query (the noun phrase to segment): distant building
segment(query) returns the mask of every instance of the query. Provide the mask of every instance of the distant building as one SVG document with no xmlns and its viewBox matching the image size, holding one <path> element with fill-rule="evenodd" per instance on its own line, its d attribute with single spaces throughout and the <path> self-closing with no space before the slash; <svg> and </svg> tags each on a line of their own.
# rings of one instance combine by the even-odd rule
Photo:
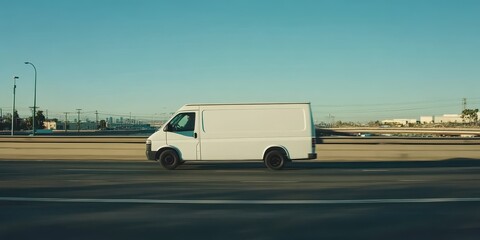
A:
<svg viewBox="0 0 480 240">
<path fill-rule="evenodd" d="M 434 121 L 436 123 L 462 123 L 463 121 L 463 119 L 460 114 L 445 114 L 442 116 L 435 116 Z"/>
<path fill-rule="evenodd" d="M 422 124 L 439 123 L 462 123 L 467 122 L 468 124 L 468 121 L 464 121 L 461 114 L 444 114 L 440 116 L 420 116 L 420 121 L 416 122 L 418 121 L 415 119 L 396 119 L 384 120 L 383 119 L 382 124 L 388 124 L 405 125 L 418 123 Z"/>
<path fill-rule="evenodd" d="M 433 123 L 434 121 L 434 117 L 432 116 L 421 116 L 420 119 L 420 123 L 422 124 L 426 124 Z"/>
<path fill-rule="evenodd" d="M 65 130 L 65 124 L 67 128 L 67 130 L 78 130 L 78 123 L 69 121 L 66 125 L 64 121 L 59 121 L 56 125 L 55 129 L 52 130 Z M 81 122 L 80 125 L 80 130 L 97 130 L 97 126 L 96 122 Z"/>
<path fill-rule="evenodd" d="M 57 122 L 53 121 L 45 121 L 43 122 L 44 128 L 45 129 L 52 130 L 56 130 L 57 128 Z"/>
<path fill-rule="evenodd" d="M 391 120 L 384 120 L 383 119 L 382 124 L 395 124 L 402 125 L 415 124 L 417 123 L 417 119 L 393 119 Z"/>
</svg>

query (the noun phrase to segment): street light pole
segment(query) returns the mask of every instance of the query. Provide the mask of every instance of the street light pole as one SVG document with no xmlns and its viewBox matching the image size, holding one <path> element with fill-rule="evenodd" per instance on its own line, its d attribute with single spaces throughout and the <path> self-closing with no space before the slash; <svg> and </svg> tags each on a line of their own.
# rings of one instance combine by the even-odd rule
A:
<svg viewBox="0 0 480 240">
<path fill-rule="evenodd" d="M 77 124 L 78 132 L 80 132 L 80 111 L 83 109 L 76 109 L 77 111 L 78 117 Z"/>
<path fill-rule="evenodd" d="M 67 125 L 68 121 L 68 112 L 64 112 L 65 116 L 65 124 L 64 122 L 65 134 L 67 131 L 68 123 Z"/>
<path fill-rule="evenodd" d="M 15 102 L 16 86 L 16 80 L 20 78 L 18 76 L 14 76 L 13 81 L 14 79 L 13 92 L 13 102 L 12 113 L 11 132 L 11 136 L 14 136 L 14 132 L 15 114 Z"/>
<path fill-rule="evenodd" d="M 36 94 L 37 76 L 37 71 L 35 65 L 30 62 L 25 62 L 25 64 L 30 65 L 34 68 L 35 75 L 34 86 L 34 103 L 33 110 L 32 127 L 32 136 L 35 136 L 35 121 L 36 103 Z"/>
</svg>

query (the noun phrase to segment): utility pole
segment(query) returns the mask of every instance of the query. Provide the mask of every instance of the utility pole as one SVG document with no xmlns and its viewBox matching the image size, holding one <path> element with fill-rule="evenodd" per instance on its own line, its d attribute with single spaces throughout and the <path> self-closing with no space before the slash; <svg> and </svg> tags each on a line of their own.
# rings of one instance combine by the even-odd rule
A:
<svg viewBox="0 0 480 240">
<path fill-rule="evenodd" d="M 65 133 L 67 132 L 68 122 L 68 112 L 64 112 L 65 116 L 65 121 L 64 125 Z"/>
<path fill-rule="evenodd" d="M 76 109 L 77 111 L 78 116 L 77 123 L 77 129 L 79 133 L 80 131 L 80 111 L 83 109 Z"/>
<path fill-rule="evenodd" d="M 334 125 L 335 120 L 335 116 L 334 116 L 330 114 L 329 113 L 328 118 L 330 121 L 330 127 L 333 127 Z"/>
<path fill-rule="evenodd" d="M 96 117 L 96 124 L 97 130 L 99 128 L 98 117 L 98 111 L 97 110 L 95 111 Z"/>
<path fill-rule="evenodd" d="M 20 78 L 16 76 L 14 76 L 13 81 L 14 79 L 13 94 L 13 105 L 12 110 L 11 127 L 11 136 L 14 136 L 15 117 L 15 102 L 16 86 L 16 80 Z M 1 112 L 0 114 L 0 118 L 2 116 Z"/>
<path fill-rule="evenodd" d="M 32 136 L 34 136 L 34 134 L 33 130 L 35 127 L 35 119 L 36 118 L 32 117 Z M 33 106 L 35 107 L 29 107 L 31 110 L 32 108 L 33 114 L 34 117 L 36 113 L 36 109 L 37 109 L 41 108 L 37 106 Z"/>
</svg>

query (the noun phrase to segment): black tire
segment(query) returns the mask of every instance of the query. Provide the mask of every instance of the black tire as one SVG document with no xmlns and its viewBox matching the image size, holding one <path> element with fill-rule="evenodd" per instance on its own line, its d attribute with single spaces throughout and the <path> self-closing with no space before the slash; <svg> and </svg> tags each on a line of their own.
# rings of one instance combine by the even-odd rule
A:
<svg viewBox="0 0 480 240">
<path fill-rule="evenodd" d="M 166 169 L 171 170 L 175 169 L 180 163 L 180 160 L 178 154 L 173 150 L 165 150 L 165 151 L 161 153 L 158 160 L 162 167 Z"/>
<path fill-rule="evenodd" d="M 286 156 L 285 155 L 282 151 L 276 150 L 272 150 L 265 155 L 264 162 L 265 166 L 269 169 L 274 170 L 279 170 L 283 168 L 285 164 L 286 160 Z"/>
</svg>

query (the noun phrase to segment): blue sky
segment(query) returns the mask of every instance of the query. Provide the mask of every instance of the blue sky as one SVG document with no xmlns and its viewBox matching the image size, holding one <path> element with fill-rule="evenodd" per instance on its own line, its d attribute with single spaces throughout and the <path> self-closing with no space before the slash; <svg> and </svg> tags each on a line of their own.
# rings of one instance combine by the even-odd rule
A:
<svg viewBox="0 0 480 240">
<path fill-rule="evenodd" d="M 63 118 L 63 112 L 73 112 L 78 108 L 83 109 L 86 117 L 94 118 L 93 111 L 98 110 L 102 118 L 112 115 L 132 115 L 138 118 L 153 119 L 174 111 L 184 104 L 202 102 L 287 102 L 291 101 L 312 102 L 315 118 L 319 121 L 326 121 L 329 114 L 342 121 L 363 121 L 393 118 L 417 118 L 421 115 L 437 115 L 461 112 L 461 98 L 467 98 L 468 108 L 480 108 L 480 1 L 404 0 L 361 1 L 357 0 L 305 1 L 256 0 L 220 1 L 135 1 L 104 0 L 60 1 L 14 1 L 0 0 L 0 107 L 6 112 L 11 111 L 13 76 L 20 76 L 17 85 L 17 107 L 21 115 L 27 115 L 28 107 L 33 105 L 33 68 L 22 63 L 28 61 L 34 63 L 38 71 L 37 104 L 43 110 L 49 109 L 49 117 Z"/>
</svg>

